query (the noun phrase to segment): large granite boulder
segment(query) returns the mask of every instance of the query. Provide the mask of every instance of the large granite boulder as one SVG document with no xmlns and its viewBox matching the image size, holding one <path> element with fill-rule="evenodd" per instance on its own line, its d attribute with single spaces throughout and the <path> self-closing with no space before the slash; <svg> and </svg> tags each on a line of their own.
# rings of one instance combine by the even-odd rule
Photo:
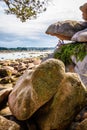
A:
<svg viewBox="0 0 87 130">
<path fill-rule="evenodd" d="M 20 120 L 24 120 L 29 118 L 30 117 L 43 105 L 47 102 L 53 97 L 60 87 L 60 84 L 62 80 L 64 77 L 65 69 L 64 65 L 61 61 L 53 59 L 50 59 L 50 60 L 43 62 L 39 67 L 38 66 L 34 72 L 30 71 L 26 71 L 26 73 L 21 77 L 19 79 L 9 97 L 8 103 L 9 101 L 9 106 L 13 114 L 14 115 Z"/>
<path fill-rule="evenodd" d="M 61 130 L 66 130 L 66 129 L 75 117 L 80 110 L 82 109 L 86 102 L 86 89 L 82 82 L 81 81 L 78 75 L 74 73 L 65 73 L 65 68 L 63 63 L 59 60 L 53 59 L 49 59 L 41 64 L 39 67 L 37 67 L 35 71 L 28 73 L 30 72 L 26 72 L 19 80 L 15 86 L 9 97 L 9 106 L 14 116 L 16 116 L 17 119 L 21 120 L 25 120 L 31 117 L 32 118 L 34 118 L 34 120 L 38 126 L 41 130 L 50 130 L 54 129 Z"/>
<path fill-rule="evenodd" d="M 47 30 L 46 29 L 46 33 L 52 35 L 52 36 L 56 36 L 62 40 L 71 40 L 72 37 L 75 33 L 84 29 L 87 28 L 87 23 L 86 22 L 82 22 L 70 20 L 65 20 L 67 21 L 61 21 L 53 24 L 49 26 Z"/>
<path fill-rule="evenodd" d="M 80 6 L 80 10 L 82 11 L 82 15 L 84 20 L 87 21 L 87 3 L 83 4 L 85 5 Z"/>
<path fill-rule="evenodd" d="M 73 41 L 82 42 L 87 42 L 87 28 L 81 31 L 79 31 L 75 34 L 73 36 L 71 40 Z"/>
<path fill-rule="evenodd" d="M 11 121 L 1 116 L 0 117 L 0 130 L 20 130 L 20 126 L 13 121 Z"/>
<path fill-rule="evenodd" d="M 36 121 L 38 124 L 41 130 L 64 130 L 68 129 L 69 125 L 75 117 L 78 112 L 79 112 L 86 102 L 85 95 L 86 90 L 80 79 L 78 75 L 74 73 L 66 73 L 64 76 L 64 78 L 62 82 L 61 83 L 60 88 L 51 100 L 40 109 L 38 111 L 36 114 Z"/>
</svg>

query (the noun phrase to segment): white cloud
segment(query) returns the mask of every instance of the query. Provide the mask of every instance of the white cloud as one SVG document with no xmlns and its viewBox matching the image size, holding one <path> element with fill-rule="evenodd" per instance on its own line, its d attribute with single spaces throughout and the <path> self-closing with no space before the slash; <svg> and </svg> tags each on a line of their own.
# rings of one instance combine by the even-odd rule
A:
<svg viewBox="0 0 87 130">
<path fill-rule="evenodd" d="M 18 19 L 15 16 L 11 15 L 7 15 L 3 13 L 3 8 L 6 8 L 2 5 L 4 4 L 0 4 L 0 32 L 11 34 L 12 34 L 16 35 L 19 39 L 20 41 L 20 37 L 23 37 L 29 39 L 41 40 L 40 37 L 42 35 L 44 36 L 45 32 L 49 25 L 53 23 L 61 20 L 65 20 L 69 19 L 74 20 L 82 20 L 81 10 L 80 12 L 79 7 L 80 6 L 87 2 L 87 0 L 64 0 L 66 1 L 62 0 L 51 0 L 50 4 L 47 9 L 47 11 L 41 14 L 40 15 L 36 20 L 28 20 L 27 22 L 23 23 Z M 45 42 L 47 42 L 46 40 Z"/>
</svg>

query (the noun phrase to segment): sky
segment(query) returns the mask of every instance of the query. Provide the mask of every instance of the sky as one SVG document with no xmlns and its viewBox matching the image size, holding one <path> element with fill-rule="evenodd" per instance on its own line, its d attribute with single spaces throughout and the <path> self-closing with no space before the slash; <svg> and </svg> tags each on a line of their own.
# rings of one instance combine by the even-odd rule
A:
<svg viewBox="0 0 87 130">
<path fill-rule="evenodd" d="M 58 38 L 45 34 L 45 33 L 47 29 L 50 25 L 59 21 L 70 20 L 84 21 L 82 18 L 82 14 L 80 10 L 79 9 L 80 6 L 87 2 L 87 0 L 50 0 L 49 4 L 47 7 L 47 8 L 46 12 L 41 13 L 37 18 L 38 19 L 31 20 L 27 20 L 27 21 L 23 23 L 19 20 L 21 19 L 16 18 L 16 16 L 12 15 L 7 15 L 4 13 L 4 9 L 5 7 L 3 3 L 4 2 L 0 2 L 0 47 L 20 47 L 55 47 L 58 41 Z"/>
</svg>

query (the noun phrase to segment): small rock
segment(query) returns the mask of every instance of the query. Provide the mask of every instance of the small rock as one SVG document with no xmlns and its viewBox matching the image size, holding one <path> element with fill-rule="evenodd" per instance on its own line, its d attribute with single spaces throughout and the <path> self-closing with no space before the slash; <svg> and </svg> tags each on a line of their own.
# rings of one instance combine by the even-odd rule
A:
<svg viewBox="0 0 87 130">
<path fill-rule="evenodd" d="M 6 100 L 8 96 L 12 90 L 12 88 L 7 88 L 9 89 L 4 89 L 0 91 L 0 104 L 5 100 Z"/>
<path fill-rule="evenodd" d="M 16 123 L 13 121 L 8 120 L 5 118 L 1 116 L 0 117 L 0 130 L 20 130 L 20 126 Z"/>
</svg>

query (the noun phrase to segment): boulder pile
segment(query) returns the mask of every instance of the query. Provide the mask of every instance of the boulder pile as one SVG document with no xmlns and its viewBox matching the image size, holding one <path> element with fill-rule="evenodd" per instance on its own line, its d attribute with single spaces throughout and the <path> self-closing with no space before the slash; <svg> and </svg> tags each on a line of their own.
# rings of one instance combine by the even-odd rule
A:
<svg viewBox="0 0 87 130">
<path fill-rule="evenodd" d="M 51 35 L 54 36 L 55 36 L 62 40 L 68 40 L 80 42 L 87 42 L 87 3 L 84 4 L 84 5 L 80 7 L 80 9 L 82 12 L 83 19 L 85 20 L 84 22 L 78 21 L 69 20 L 63 21 L 58 21 L 58 22 L 51 25 L 50 25 L 46 31 L 46 33 Z"/>
<path fill-rule="evenodd" d="M 61 45 L 65 45 L 66 47 L 68 46 L 61 41 L 65 40 L 69 40 L 67 42 L 71 44 L 71 43 L 75 45 L 78 44 L 80 44 L 78 45 L 85 43 L 83 44 L 87 44 L 87 3 L 83 4 L 85 5 L 80 6 L 80 9 L 82 12 L 83 19 L 86 21 L 76 21 L 70 20 L 62 21 L 58 21 L 58 22 L 51 25 L 50 25 L 46 31 L 46 34 L 50 34 L 50 35 L 58 37 L 60 39 L 57 45 L 54 53 L 60 51 L 58 52 L 62 53 L 64 52 L 60 52 L 61 48 Z M 85 53 L 85 56 L 83 60 L 78 60 L 77 57 L 74 57 L 76 56 L 72 54 L 71 58 L 72 62 L 73 65 L 71 70 L 69 69 L 67 69 L 67 70 L 75 72 L 79 74 L 84 84 L 87 86 L 87 46 L 84 50 L 83 48 L 83 51 L 81 55 L 83 56 Z M 76 53 L 78 52 L 78 48 L 77 47 L 77 51 Z M 71 69 L 71 64 L 69 66 Z M 74 58 L 72 58 L 73 56 Z"/>
<path fill-rule="evenodd" d="M 72 130 L 72 124 L 77 114 L 81 111 L 84 106 L 86 106 L 87 98 L 86 100 L 87 94 L 86 88 L 83 84 L 78 74 L 68 72 L 67 74 L 65 71 L 65 67 L 62 61 L 54 59 L 49 59 L 40 64 L 38 67 L 33 70 L 28 70 L 19 78 L 14 87 L 13 90 L 9 90 L 9 92 L 5 95 L 9 97 L 5 103 L 6 104 L 8 100 L 8 105 L 7 116 L 4 112 L 3 114 L 4 109 L 4 105 L 1 109 L 0 114 L 0 130 L 4 129 L 6 130 L 10 129 L 15 130 L 65 130 L 71 127 L 70 130 Z M 2 93 L 6 93 L 6 89 L 5 91 L 2 89 L 0 92 L 0 96 L 3 90 L 5 92 Z M 3 125 L 3 121 L 4 123 L 9 125 Z"/>
<path fill-rule="evenodd" d="M 14 85 L 17 80 L 19 77 L 20 76 L 27 70 L 25 69 L 33 69 L 39 65 L 41 63 L 41 59 L 39 58 L 26 58 L 22 59 L 10 60 L 6 60 L 0 61 L 0 84 L 5 84 L 3 85 L 7 84 L 10 84 Z"/>
<path fill-rule="evenodd" d="M 49 59 L 41 63 L 41 60 L 36 60 L 34 59 L 33 61 L 28 59 L 24 60 L 8 61 L 4 62 L 0 61 L 0 130 L 55 130 L 87 130 L 87 89 L 86 87 L 81 80 L 80 76 L 78 74 L 71 72 L 66 72 L 64 63 L 62 61 L 52 58 Z M 59 22 L 50 26 L 47 30 L 46 33 L 56 36 L 62 40 L 73 40 L 81 42 L 83 41 L 86 42 L 85 37 L 86 33 L 85 32 L 87 27 L 87 23 L 85 22 L 69 21 L 65 21 L 63 22 Z M 80 8 L 83 12 L 85 12 L 86 11 L 87 3 Z M 83 17 L 86 21 L 86 14 L 87 13 L 83 13 Z M 87 70 L 87 63 L 85 69 Z M 8 83 L 10 84 L 6 85 L 4 85 Z M 11 87 L 7 88 L 9 87 L 11 83 Z"/>
</svg>

